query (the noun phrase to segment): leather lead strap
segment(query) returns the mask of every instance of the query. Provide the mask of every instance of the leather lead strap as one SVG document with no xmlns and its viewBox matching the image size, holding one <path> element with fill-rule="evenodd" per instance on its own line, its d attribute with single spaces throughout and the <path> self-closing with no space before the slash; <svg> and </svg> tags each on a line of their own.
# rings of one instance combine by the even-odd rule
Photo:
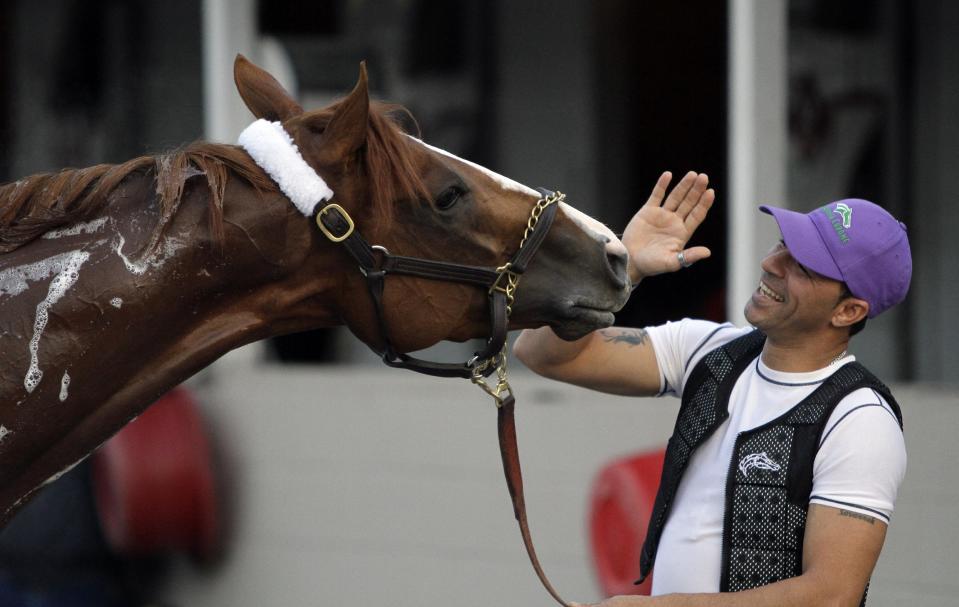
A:
<svg viewBox="0 0 959 607">
<path fill-rule="evenodd" d="M 562 599 L 549 581 L 538 560 L 528 526 L 522 478 L 515 427 L 515 418 L 514 413 L 515 399 L 509 394 L 498 408 L 498 434 L 505 477 L 513 505 L 515 518 L 518 522 L 525 546 L 531 563 L 542 584 L 549 594 L 561 605 L 565 607 L 570 607 L 569 603 Z"/>
<path fill-rule="evenodd" d="M 429 279 L 464 283 L 489 288 L 491 331 L 483 350 L 477 353 L 470 362 L 487 360 L 499 354 L 506 340 L 508 325 L 507 297 L 502 289 L 494 288 L 501 274 L 495 269 L 393 255 L 378 247 L 376 252 L 334 204 L 326 211 L 318 211 L 316 217 L 329 236 L 342 236 L 340 241 L 357 263 L 364 275 L 373 301 L 384 346 L 380 354 L 385 364 L 435 376 L 472 378 L 473 368 L 471 363 L 456 364 L 427 361 L 396 352 L 390 343 L 387 324 L 383 310 L 384 277 L 389 274 L 402 274 Z M 514 419 L 515 400 L 510 392 L 498 407 L 498 432 L 505 477 L 525 547 L 534 570 L 547 592 L 563 607 L 571 607 L 559 595 L 546 576 L 538 560 L 528 525 Z M 508 264 L 512 274 L 521 275 L 545 238 L 556 216 L 557 204 L 549 204 Z M 495 365 L 489 365 L 482 375 L 487 376 L 495 370 Z M 544 197 L 552 196 L 553 192 L 539 188 Z"/>
</svg>

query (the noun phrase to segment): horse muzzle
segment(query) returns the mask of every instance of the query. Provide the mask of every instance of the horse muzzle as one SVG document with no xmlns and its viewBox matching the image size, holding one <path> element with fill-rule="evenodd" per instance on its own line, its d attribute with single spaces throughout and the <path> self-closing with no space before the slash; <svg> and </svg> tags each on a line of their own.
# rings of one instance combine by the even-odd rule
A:
<svg viewBox="0 0 959 607">
<path fill-rule="evenodd" d="M 630 286 L 627 271 L 629 254 L 616 236 L 592 232 L 589 244 L 583 247 L 581 237 L 577 239 L 563 235 L 557 230 L 555 240 L 546 242 L 524 279 L 523 287 L 519 292 L 514 310 L 517 323 L 526 326 L 548 324 L 563 339 L 571 340 L 580 338 L 592 331 L 612 325 L 615 320 L 614 314 L 624 306 L 630 295 Z"/>
</svg>

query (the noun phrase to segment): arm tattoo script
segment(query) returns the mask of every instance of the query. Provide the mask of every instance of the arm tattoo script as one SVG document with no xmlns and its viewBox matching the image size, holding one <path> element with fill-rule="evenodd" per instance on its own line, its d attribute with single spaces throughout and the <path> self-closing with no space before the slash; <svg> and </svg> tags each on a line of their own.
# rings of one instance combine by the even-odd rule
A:
<svg viewBox="0 0 959 607">
<path fill-rule="evenodd" d="M 607 343 L 624 343 L 631 347 L 644 344 L 648 339 L 647 331 L 643 329 L 619 329 L 615 330 L 609 329 L 605 329 L 600 331 Z"/>
<path fill-rule="evenodd" d="M 842 509 L 839 511 L 840 516 L 844 516 L 857 519 L 866 522 L 871 525 L 874 524 L 875 520 L 874 518 L 863 514 Z"/>
</svg>

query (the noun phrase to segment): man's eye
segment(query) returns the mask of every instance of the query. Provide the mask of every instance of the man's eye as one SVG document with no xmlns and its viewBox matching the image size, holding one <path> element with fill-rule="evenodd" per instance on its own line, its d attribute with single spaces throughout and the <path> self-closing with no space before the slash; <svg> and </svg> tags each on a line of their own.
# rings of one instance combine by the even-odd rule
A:
<svg viewBox="0 0 959 607">
<path fill-rule="evenodd" d="M 799 268 L 807 277 L 812 278 L 811 274 L 806 267 L 798 262 L 796 262 L 796 263 Z"/>
<path fill-rule="evenodd" d="M 793 262 L 794 260 L 797 266 L 807 277 L 812 278 L 812 275 L 808 269 L 804 265 L 800 263 L 793 257 Z M 788 249 L 783 239 L 780 239 L 776 246 L 777 250 L 784 250 Z"/>
</svg>

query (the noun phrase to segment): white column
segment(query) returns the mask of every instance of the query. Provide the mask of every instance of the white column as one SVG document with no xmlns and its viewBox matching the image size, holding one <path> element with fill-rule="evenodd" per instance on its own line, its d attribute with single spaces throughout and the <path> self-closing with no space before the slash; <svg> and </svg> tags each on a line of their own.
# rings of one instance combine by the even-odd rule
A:
<svg viewBox="0 0 959 607">
<path fill-rule="evenodd" d="M 256 10 L 256 0 L 203 0 L 203 36 L 204 58 L 203 68 L 204 104 L 204 127 L 206 140 L 232 144 L 241 130 L 252 121 L 252 117 L 237 93 L 233 78 L 233 64 L 236 53 L 242 53 L 254 61 L 257 53 Z"/>
<path fill-rule="evenodd" d="M 254 61 L 257 54 L 256 0 L 203 0 L 203 103 L 205 140 L 223 143 L 234 143 L 240 131 L 254 119 L 238 95 L 233 78 L 233 65 L 236 54 L 241 53 Z M 228 353 L 214 367 L 221 370 L 230 367 L 248 368 L 263 358 L 264 346 L 258 342 Z"/>
<path fill-rule="evenodd" d="M 768 246 L 773 242 L 778 232 L 771 218 L 757 211 L 757 205 L 766 203 L 778 206 L 788 206 L 786 199 L 787 111 L 786 101 L 787 81 L 786 39 L 787 35 L 787 0 L 731 0 L 729 26 L 729 182 L 728 265 L 727 314 L 732 322 L 743 323 L 743 306 L 756 286 L 759 274 L 758 264 Z"/>
</svg>

